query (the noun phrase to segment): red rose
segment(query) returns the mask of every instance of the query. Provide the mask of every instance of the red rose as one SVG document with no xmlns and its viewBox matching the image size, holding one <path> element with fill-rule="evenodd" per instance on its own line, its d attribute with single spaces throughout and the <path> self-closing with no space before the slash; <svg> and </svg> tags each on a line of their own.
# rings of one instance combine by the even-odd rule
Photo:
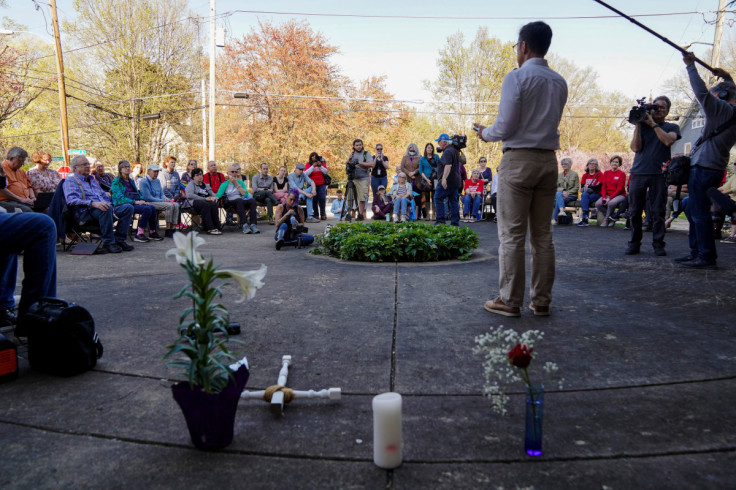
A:
<svg viewBox="0 0 736 490">
<path fill-rule="evenodd" d="M 532 356 L 533 348 L 529 348 L 525 345 L 518 344 L 510 350 L 508 354 L 510 364 L 521 369 L 524 369 L 528 367 L 532 360 Z"/>
</svg>

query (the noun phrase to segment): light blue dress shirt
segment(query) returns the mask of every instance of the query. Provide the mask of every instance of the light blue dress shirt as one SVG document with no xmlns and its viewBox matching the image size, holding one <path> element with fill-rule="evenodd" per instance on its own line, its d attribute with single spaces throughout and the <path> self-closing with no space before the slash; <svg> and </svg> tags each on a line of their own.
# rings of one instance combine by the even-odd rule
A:
<svg viewBox="0 0 736 490">
<path fill-rule="evenodd" d="M 503 81 L 498 115 L 495 123 L 484 130 L 482 136 L 486 141 L 503 141 L 502 149 L 515 148 L 532 148 L 550 150 L 559 149 L 559 125 L 568 94 L 567 85 L 563 77 L 549 68 L 547 61 L 541 58 L 530 58 L 524 62 L 522 66 L 506 75 Z"/>
</svg>

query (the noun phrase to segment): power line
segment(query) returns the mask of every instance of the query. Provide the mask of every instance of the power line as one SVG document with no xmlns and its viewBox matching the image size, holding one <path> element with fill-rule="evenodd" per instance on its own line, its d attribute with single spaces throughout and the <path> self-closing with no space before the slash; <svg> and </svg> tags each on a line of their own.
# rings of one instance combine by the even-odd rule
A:
<svg viewBox="0 0 736 490">
<path fill-rule="evenodd" d="M 238 10 L 227 11 L 226 14 L 242 13 L 253 14 L 282 15 L 305 16 L 353 18 L 403 19 L 434 20 L 548 20 L 567 20 L 619 18 L 619 15 L 573 16 L 524 17 L 512 17 L 500 16 L 496 17 L 458 16 L 429 16 L 407 15 L 355 14 L 321 13 L 297 12 L 265 11 L 255 10 Z M 632 15 L 629 17 L 656 17 L 667 16 L 690 15 L 717 12 L 710 10 L 704 11 L 693 11 L 664 13 L 642 14 Z"/>
<path fill-rule="evenodd" d="M 496 117 L 498 114 L 490 113 L 467 112 L 469 113 L 447 111 L 443 112 L 427 111 L 415 111 L 391 109 L 368 109 L 301 107 L 290 107 L 283 110 L 294 110 L 342 112 L 361 112 L 384 113 L 406 113 L 428 115 L 462 116 L 485 117 Z M 563 115 L 562 119 L 626 119 L 621 115 L 586 115 L 582 116 L 578 115 Z M 124 121 L 129 121 L 131 118 L 127 116 L 69 128 L 71 130 L 78 130 L 105 124 Z M 160 116 L 181 112 L 197 111 L 209 106 L 206 105 L 160 112 Z M 46 131 L 16 135 L 6 135 L 5 138 L 17 138 L 57 133 L 59 129 Z M 260 108 L 260 105 L 231 104 L 227 103 L 219 103 L 215 106 L 226 107 Z"/>
<path fill-rule="evenodd" d="M 238 13 L 276 15 L 312 16 L 321 17 L 398 19 L 435 20 L 540 20 L 540 17 L 502 17 L 440 16 L 383 15 L 375 14 L 349 14 L 271 11 L 249 10 L 236 9 L 224 12 L 215 16 L 215 20 L 226 18 Z M 188 16 L 188 17 L 143 29 L 142 32 L 158 29 L 182 22 L 191 20 L 198 25 L 210 23 L 211 16 Z M 630 17 L 657 17 L 702 14 L 718 12 L 711 10 L 698 11 L 672 12 L 633 15 Z M 545 20 L 581 20 L 618 18 L 618 15 L 600 15 L 598 16 L 552 16 L 541 18 Z M 63 51 L 63 54 L 74 52 L 110 43 L 118 40 L 128 35 L 121 35 L 114 38 L 96 43 Z M 35 61 L 53 56 L 55 55 L 47 55 L 30 60 Z M 732 14 L 736 11 L 726 11 Z"/>
<path fill-rule="evenodd" d="M 159 29 L 182 22 L 191 20 L 198 23 L 200 22 L 205 23 L 209 23 L 209 16 L 201 18 L 198 16 L 188 16 L 188 17 L 165 23 L 140 30 L 139 32 L 146 32 L 152 30 Z M 108 44 L 123 38 L 128 37 L 128 34 L 123 34 L 121 35 L 107 40 L 92 44 L 62 51 L 62 54 L 66 54 L 103 45 Z M 56 55 L 45 55 L 29 60 L 32 61 L 36 61 L 54 56 Z M 224 14 L 217 14 L 214 19 L 220 19 Z"/>
</svg>

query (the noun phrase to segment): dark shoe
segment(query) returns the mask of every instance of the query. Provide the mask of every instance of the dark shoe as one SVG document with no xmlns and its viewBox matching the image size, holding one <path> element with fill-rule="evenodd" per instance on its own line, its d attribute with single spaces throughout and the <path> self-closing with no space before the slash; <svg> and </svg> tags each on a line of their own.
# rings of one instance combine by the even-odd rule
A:
<svg viewBox="0 0 736 490">
<path fill-rule="evenodd" d="M 322 220 L 326 220 L 326 218 L 327 217 L 323 216 L 318 219 Z"/>
<path fill-rule="evenodd" d="M 122 249 L 124 251 L 132 251 L 136 248 L 132 245 L 131 245 L 124 241 L 120 241 L 115 244 Z"/>
<path fill-rule="evenodd" d="M 362 214 L 358 214 L 357 219 L 357 221 L 363 221 L 364 219 L 363 215 Z"/>
<path fill-rule="evenodd" d="M 173 238 L 173 236 L 175 232 L 175 230 L 167 229 L 164 234 L 164 237 L 167 238 Z"/>
<path fill-rule="evenodd" d="M 493 300 L 489 300 L 485 302 L 484 307 L 487 311 L 497 314 L 509 317 L 520 317 L 521 315 L 519 307 L 511 307 L 506 305 L 500 297 Z"/>
<path fill-rule="evenodd" d="M 116 244 L 103 244 L 102 247 L 99 247 L 98 250 L 104 250 L 104 252 L 99 252 L 102 253 L 121 253 L 123 249 L 119 246 Z"/>
<path fill-rule="evenodd" d="M 269 225 L 275 225 L 275 221 L 273 217 L 269 217 L 268 221 Z"/>
<path fill-rule="evenodd" d="M 582 227 L 587 227 L 589 226 L 588 219 L 586 218 L 582 218 L 577 224 L 577 226 Z"/>
<path fill-rule="evenodd" d="M 708 262 L 700 258 L 696 258 L 689 261 L 681 262 L 680 265 L 686 267 L 695 269 L 699 269 L 716 270 L 717 266 L 715 262 Z"/>
<path fill-rule="evenodd" d="M 697 258 L 691 255 L 685 255 L 687 256 L 682 256 L 674 259 L 672 260 L 676 263 L 682 263 L 692 261 L 696 259 Z"/>
<path fill-rule="evenodd" d="M 144 243 L 152 241 L 150 240 L 152 239 L 147 237 L 142 233 L 138 233 L 140 234 L 135 235 L 133 239 L 134 242 Z"/>
<path fill-rule="evenodd" d="M 640 247 L 636 246 L 629 246 L 625 252 L 625 255 L 635 255 L 640 253 Z"/>
<path fill-rule="evenodd" d="M 664 248 L 655 248 L 654 250 L 654 254 L 657 256 L 666 256 L 667 254 Z"/>
<path fill-rule="evenodd" d="M 275 246 L 276 250 L 280 250 L 284 244 L 285 243 L 283 239 L 279 239 L 278 241 L 277 239 Z"/>
<path fill-rule="evenodd" d="M 0 311 L 0 327 L 6 327 L 15 325 L 17 321 L 17 317 L 13 310 L 9 308 L 2 308 Z"/>
<path fill-rule="evenodd" d="M 150 232 L 148 236 L 151 240 L 158 241 L 162 241 L 164 238 L 157 234 L 159 233 L 156 232 Z"/>
<path fill-rule="evenodd" d="M 533 311 L 535 316 L 549 316 L 550 314 L 550 308 L 547 304 L 547 306 L 538 306 L 532 303 L 530 303 L 529 308 Z"/>
</svg>

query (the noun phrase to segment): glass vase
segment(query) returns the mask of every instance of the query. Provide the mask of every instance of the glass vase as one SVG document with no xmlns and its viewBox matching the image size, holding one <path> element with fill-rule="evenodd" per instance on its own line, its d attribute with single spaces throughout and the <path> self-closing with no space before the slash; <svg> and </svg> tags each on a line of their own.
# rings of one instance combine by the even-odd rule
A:
<svg viewBox="0 0 736 490">
<path fill-rule="evenodd" d="M 524 447 L 527 455 L 536 457 L 542 455 L 542 438 L 543 416 L 543 407 L 544 387 L 541 385 L 535 385 L 531 387 L 527 386 L 526 391 L 526 407 Z"/>
</svg>

